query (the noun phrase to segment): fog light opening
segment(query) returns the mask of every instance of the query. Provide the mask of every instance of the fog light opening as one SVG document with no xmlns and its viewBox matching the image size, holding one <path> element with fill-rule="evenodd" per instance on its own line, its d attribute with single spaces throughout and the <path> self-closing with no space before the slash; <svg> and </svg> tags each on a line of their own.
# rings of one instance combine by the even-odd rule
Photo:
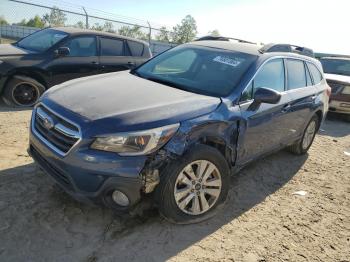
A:
<svg viewBox="0 0 350 262">
<path fill-rule="evenodd" d="M 112 196 L 112 200 L 118 205 L 124 207 L 129 206 L 130 202 L 128 197 L 127 196 L 127 195 L 122 192 L 118 190 L 114 190 L 116 191 L 113 191 Z"/>
</svg>

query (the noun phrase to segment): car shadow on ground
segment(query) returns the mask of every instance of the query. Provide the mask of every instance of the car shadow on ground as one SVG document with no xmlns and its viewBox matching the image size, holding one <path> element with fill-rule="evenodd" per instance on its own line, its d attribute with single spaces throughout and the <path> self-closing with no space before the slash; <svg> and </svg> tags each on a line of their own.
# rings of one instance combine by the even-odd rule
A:
<svg viewBox="0 0 350 262">
<path fill-rule="evenodd" d="M 7 106 L 2 100 L 0 96 L 0 113 L 3 112 L 11 112 L 22 111 L 31 110 L 34 108 L 32 107 L 13 107 Z"/>
<path fill-rule="evenodd" d="M 322 125 L 320 131 L 319 130 L 319 135 L 321 135 L 333 137 L 343 137 L 349 135 L 350 135 L 350 122 L 346 119 L 345 119 L 344 115 L 340 115 L 335 113 L 329 112 L 327 113 L 327 117 L 326 119 Z M 334 125 L 334 122 L 338 123 L 336 124 L 338 125 Z"/>
<path fill-rule="evenodd" d="M 284 151 L 275 154 L 253 163 L 238 174 L 232 177 L 228 200 L 223 210 L 210 220 L 196 224 L 188 225 L 172 225 L 160 217 L 156 211 L 150 210 L 142 216 L 118 216 L 108 209 L 80 203 L 73 199 L 52 183 L 51 179 L 37 168 L 34 163 L 0 171 L 0 229 L 3 241 L 0 250 L 0 256 L 9 260 L 21 260 L 24 255 L 27 259 L 38 261 L 39 256 L 43 261 L 55 259 L 69 261 L 85 260 L 92 261 L 111 261 L 115 259 L 129 261 L 165 261 L 217 231 L 222 227 L 232 222 L 248 210 L 260 203 L 291 180 L 306 161 L 307 155 L 295 156 Z M 22 246 L 19 252 L 17 246 Z"/>
</svg>

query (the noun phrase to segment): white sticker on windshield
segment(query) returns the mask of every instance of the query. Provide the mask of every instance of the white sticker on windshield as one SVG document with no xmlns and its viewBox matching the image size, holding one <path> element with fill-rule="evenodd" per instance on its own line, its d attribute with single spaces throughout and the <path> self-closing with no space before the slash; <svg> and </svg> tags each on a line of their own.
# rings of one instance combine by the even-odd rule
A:
<svg viewBox="0 0 350 262">
<path fill-rule="evenodd" d="M 235 67 L 239 66 L 244 60 L 242 59 L 237 58 L 233 58 L 221 56 L 218 56 L 214 58 L 213 61 L 221 63 Z"/>
</svg>

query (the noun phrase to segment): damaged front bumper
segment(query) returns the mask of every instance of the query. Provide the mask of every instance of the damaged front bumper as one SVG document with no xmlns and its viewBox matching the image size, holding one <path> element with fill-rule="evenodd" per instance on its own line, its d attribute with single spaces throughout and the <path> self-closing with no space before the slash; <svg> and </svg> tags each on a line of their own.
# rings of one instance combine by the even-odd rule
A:
<svg viewBox="0 0 350 262">
<path fill-rule="evenodd" d="M 142 193 L 145 192 L 145 183 L 144 170 L 147 159 L 147 156 L 127 157 L 121 157 L 113 153 L 98 151 L 85 148 L 79 148 L 64 157 L 58 155 L 41 142 L 39 138 L 30 131 L 29 146 L 28 151 L 37 164 L 59 184 L 65 191 L 76 199 L 83 202 L 106 203 L 105 198 L 111 190 L 118 190 L 126 194 L 130 202 L 130 206 L 135 205 L 141 198 Z M 148 180 L 153 173 L 148 172 Z"/>
</svg>

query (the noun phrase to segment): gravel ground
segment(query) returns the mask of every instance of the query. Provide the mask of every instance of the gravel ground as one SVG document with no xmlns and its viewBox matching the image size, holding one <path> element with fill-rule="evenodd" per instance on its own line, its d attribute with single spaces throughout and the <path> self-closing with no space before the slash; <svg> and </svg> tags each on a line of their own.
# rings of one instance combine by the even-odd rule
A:
<svg viewBox="0 0 350 262">
<path fill-rule="evenodd" d="M 150 212 L 142 217 L 119 217 L 107 209 L 79 203 L 72 199 L 52 183 L 50 179 L 35 166 L 26 152 L 30 110 L 12 111 L 0 106 L 0 261 L 199 261 L 350 261 L 350 157 L 343 152 L 350 151 L 350 124 L 336 118 L 326 121 L 307 155 L 303 156 L 295 156 L 283 151 L 256 162 L 231 179 L 229 198 L 224 210 L 211 220 L 199 224 L 182 226 L 173 225 L 160 218 L 156 212 Z M 302 190 L 308 193 L 304 196 L 294 195 L 293 193 Z"/>
</svg>

